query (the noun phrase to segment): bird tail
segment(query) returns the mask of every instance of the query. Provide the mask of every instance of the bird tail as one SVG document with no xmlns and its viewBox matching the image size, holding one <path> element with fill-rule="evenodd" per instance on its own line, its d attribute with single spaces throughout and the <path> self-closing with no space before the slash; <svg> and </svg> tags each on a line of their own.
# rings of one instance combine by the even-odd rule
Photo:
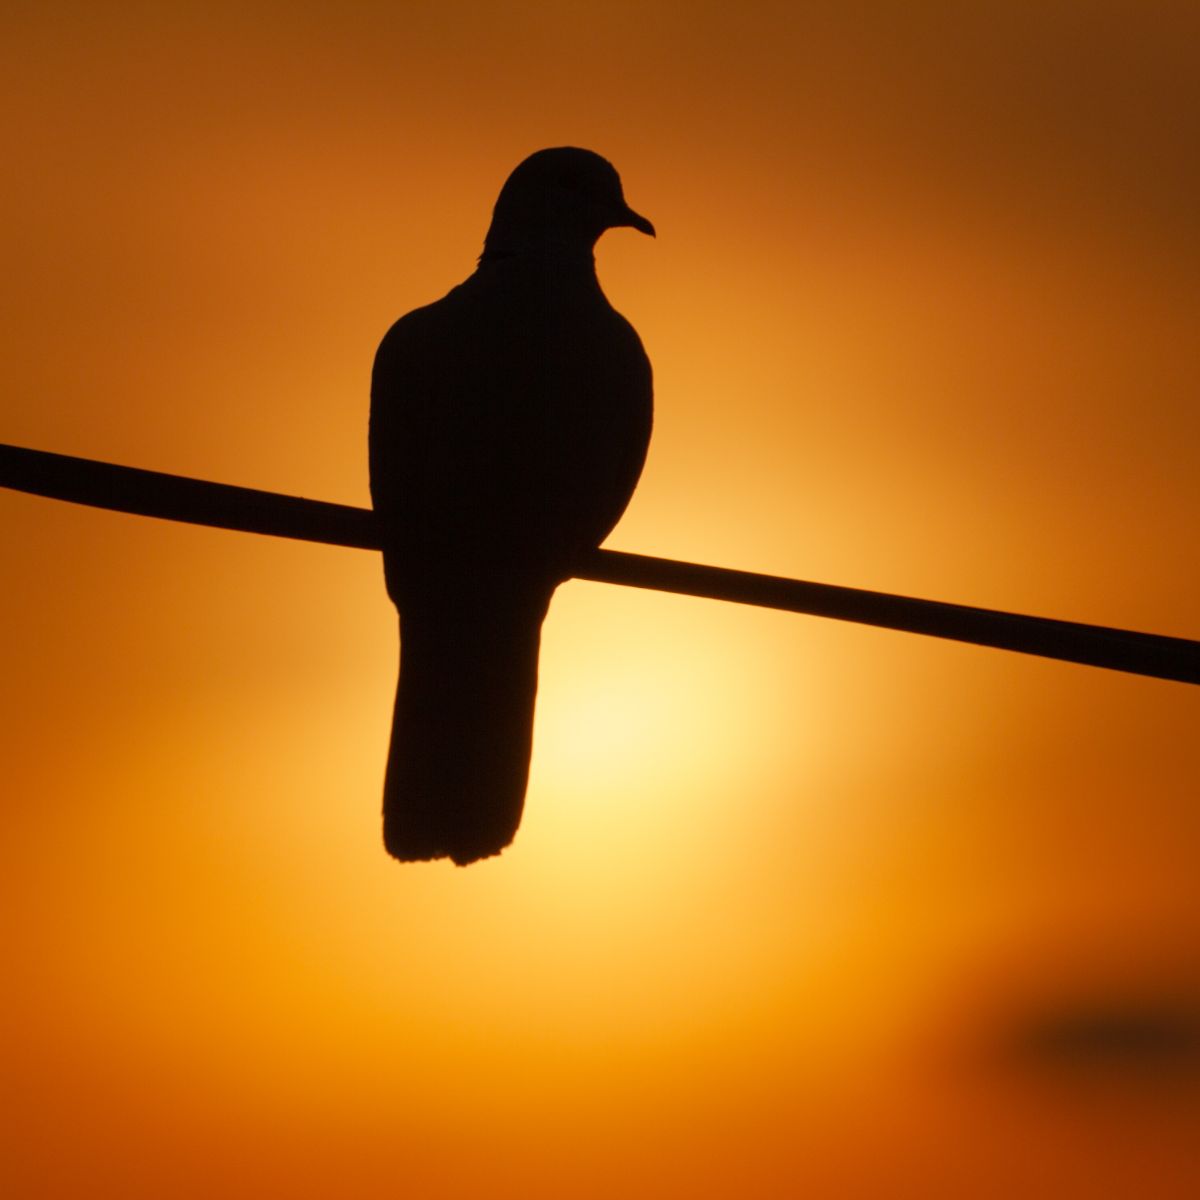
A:
<svg viewBox="0 0 1200 1200">
<path fill-rule="evenodd" d="M 405 609 L 401 619 L 401 664 L 384 790 L 384 841 L 389 854 L 404 862 L 448 857 L 460 865 L 497 854 L 512 841 L 520 822 L 530 766 L 540 632 L 550 596 L 459 596 L 449 605 Z"/>
</svg>

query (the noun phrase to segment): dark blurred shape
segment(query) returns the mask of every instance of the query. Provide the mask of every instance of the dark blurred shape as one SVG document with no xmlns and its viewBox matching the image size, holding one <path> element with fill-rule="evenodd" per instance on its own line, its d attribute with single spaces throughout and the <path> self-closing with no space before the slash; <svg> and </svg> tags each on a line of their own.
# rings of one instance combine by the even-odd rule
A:
<svg viewBox="0 0 1200 1200">
<path fill-rule="evenodd" d="M 1032 1016 L 1015 1030 L 1009 1042 L 1011 1054 L 1021 1066 L 1058 1076 L 1092 1080 L 1187 1083 L 1200 1085 L 1200 998 L 1185 1002 L 1176 1000 L 1087 1002 Z"/>
</svg>

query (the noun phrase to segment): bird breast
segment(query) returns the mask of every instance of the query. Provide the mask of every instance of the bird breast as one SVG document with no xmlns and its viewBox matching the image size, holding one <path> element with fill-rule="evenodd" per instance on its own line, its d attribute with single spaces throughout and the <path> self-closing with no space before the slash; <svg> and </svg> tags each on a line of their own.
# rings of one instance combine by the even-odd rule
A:
<svg viewBox="0 0 1200 1200">
<path fill-rule="evenodd" d="M 608 304 L 595 279 L 554 284 L 534 273 L 504 272 L 496 266 L 481 271 L 438 303 L 410 314 L 390 330 L 377 356 L 372 405 L 372 480 L 391 481 L 377 500 L 393 545 L 425 572 L 444 562 L 471 569 L 530 567 L 566 578 L 571 560 L 602 542 L 625 509 L 641 470 L 651 431 L 651 380 L 649 364 L 636 331 Z"/>
</svg>

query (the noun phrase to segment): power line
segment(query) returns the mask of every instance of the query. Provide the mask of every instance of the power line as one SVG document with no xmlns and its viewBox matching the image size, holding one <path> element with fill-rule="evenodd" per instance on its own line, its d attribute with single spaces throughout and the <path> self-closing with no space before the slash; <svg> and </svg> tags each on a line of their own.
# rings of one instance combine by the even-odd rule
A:
<svg viewBox="0 0 1200 1200">
<path fill-rule="evenodd" d="M 1200 685 L 1200 642 L 804 581 L 600 549 L 580 560 L 576 578 L 764 607 L 848 621 Z M 364 549 L 380 549 L 379 532 L 371 510 L 0 444 L 0 486 L 91 506 L 202 525 Z"/>
</svg>

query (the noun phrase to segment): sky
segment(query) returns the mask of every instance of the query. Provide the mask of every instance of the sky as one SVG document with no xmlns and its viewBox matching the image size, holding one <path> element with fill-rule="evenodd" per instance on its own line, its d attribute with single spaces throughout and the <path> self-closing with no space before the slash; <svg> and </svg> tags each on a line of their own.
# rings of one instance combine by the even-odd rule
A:
<svg viewBox="0 0 1200 1200">
<path fill-rule="evenodd" d="M 534 756 L 524 827 L 503 856 L 471 867 L 395 864 L 382 851 L 378 813 L 399 647 L 377 555 L 141 519 L 0 491 L 4 944 L 0 1183 L 27 1197 L 655 1197 L 1192 1197 L 1200 1185 L 1193 1135 L 1200 1110 L 1199 694 L 1182 685 L 806 617 L 579 581 L 560 588 L 545 629 Z M 605 293 L 639 330 L 656 370 L 656 429 L 644 477 L 611 548 L 1198 639 L 1197 567 L 1200 17 L 1188 3 L 655 3 L 14 3 L 0 17 L 2 442 L 363 505 L 370 359 L 389 323 L 470 274 L 501 182 L 530 151 L 579 144 L 610 157 L 658 239 L 613 230 L 596 252 Z"/>
</svg>

